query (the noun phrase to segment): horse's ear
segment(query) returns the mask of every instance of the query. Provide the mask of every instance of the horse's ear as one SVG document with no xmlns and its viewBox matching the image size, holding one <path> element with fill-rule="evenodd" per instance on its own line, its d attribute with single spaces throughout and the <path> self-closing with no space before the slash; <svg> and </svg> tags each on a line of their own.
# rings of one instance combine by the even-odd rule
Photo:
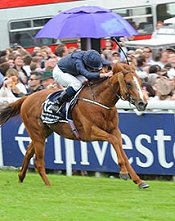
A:
<svg viewBox="0 0 175 221">
<path fill-rule="evenodd" d="M 116 74 L 117 74 L 117 73 L 122 71 L 122 65 L 119 63 L 115 63 L 112 68 L 113 73 Z"/>
<path fill-rule="evenodd" d="M 118 75 L 118 80 L 120 89 L 120 93 L 123 98 L 126 98 L 128 92 L 127 89 L 126 84 L 124 80 L 124 74 L 121 72 L 120 72 L 116 75 Z"/>
</svg>

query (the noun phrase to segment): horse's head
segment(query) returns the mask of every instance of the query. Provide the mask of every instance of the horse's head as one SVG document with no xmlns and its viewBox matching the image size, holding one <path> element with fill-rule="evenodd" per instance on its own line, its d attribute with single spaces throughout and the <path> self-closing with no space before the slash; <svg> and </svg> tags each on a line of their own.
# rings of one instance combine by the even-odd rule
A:
<svg viewBox="0 0 175 221">
<path fill-rule="evenodd" d="M 119 94 L 118 94 L 121 99 L 129 101 L 132 104 L 136 106 L 137 110 L 142 111 L 144 111 L 147 105 L 147 103 L 146 99 L 143 94 L 141 87 L 141 81 L 137 75 L 135 71 L 135 70 L 134 66 L 122 63 L 120 64 L 116 64 L 113 68 L 113 72 L 117 77 L 117 78 L 119 85 Z"/>
</svg>

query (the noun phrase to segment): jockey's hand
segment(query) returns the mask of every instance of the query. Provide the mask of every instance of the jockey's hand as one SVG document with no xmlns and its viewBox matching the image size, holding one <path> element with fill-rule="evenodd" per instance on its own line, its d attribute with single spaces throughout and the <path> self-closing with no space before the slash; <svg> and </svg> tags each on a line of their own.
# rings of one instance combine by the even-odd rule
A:
<svg viewBox="0 0 175 221">
<path fill-rule="evenodd" d="M 88 80 L 84 80 L 83 85 L 88 85 L 89 83 L 89 81 Z"/>
<path fill-rule="evenodd" d="M 110 77 L 114 74 L 112 73 L 114 72 L 110 71 L 106 73 L 100 73 L 100 78 L 109 77 Z"/>
</svg>

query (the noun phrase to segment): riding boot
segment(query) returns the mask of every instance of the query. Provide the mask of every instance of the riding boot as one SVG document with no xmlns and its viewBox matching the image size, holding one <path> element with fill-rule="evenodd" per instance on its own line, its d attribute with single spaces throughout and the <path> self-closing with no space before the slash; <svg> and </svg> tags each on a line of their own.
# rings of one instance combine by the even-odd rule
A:
<svg viewBox="0 0 175 221">
<path fill-rule="evenodd" d="M 76 92 L 72 87 L 68 87 L 67 89 L 63 91 L 57 101 L 53 105 L 51 109 L 54 111 L 58 111 L 58 110 L 61 106 L 62 104 L 70 100 L 72 96 L 73 96 L 77 93 Z"/>
</svg>

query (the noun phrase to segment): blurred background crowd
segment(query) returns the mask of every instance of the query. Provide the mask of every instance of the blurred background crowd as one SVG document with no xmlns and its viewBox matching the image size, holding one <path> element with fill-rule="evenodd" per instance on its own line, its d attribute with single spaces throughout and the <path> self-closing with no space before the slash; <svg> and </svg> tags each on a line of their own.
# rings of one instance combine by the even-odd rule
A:
<svg viewBox="0 0 175 221">
<path fill-rule="evenodd" d="M 57 88 L 58 86 L 54 81 L 52 74 L 52 70 L 60 58 L 76 50 L 81 50 L 78 48 L 68 48 L 63 44 L 59 45 L 53 50 L 47 46 L 39 47 L 34 47 L 32 52 L 30 53 L 25 49 L 17 44 L 10 48 L 0 51 L 0 106 L 2 107 L 9 102 L 26 95 L 43 89 L 52 87 Z M 106 39 L 104 48 L 101 49 L 101 56 L 109 61 L 113 64 L 119 62 L 127 62 L 123 52 L 123 50 L 126 54 L 128 62 L 134 63 L 136 67 L 136 72 L 142 81 L 142 89 L 147 99 L 165 100 L 175 100 L 175 50 L 172 48 L 158 50 L 153 53 L 152 49 L 148 47 L 129 48 L 125 46 L 125 38 L 121 38 L 120 43 L 122 50 L 110 39 Z"/>
</svg>

